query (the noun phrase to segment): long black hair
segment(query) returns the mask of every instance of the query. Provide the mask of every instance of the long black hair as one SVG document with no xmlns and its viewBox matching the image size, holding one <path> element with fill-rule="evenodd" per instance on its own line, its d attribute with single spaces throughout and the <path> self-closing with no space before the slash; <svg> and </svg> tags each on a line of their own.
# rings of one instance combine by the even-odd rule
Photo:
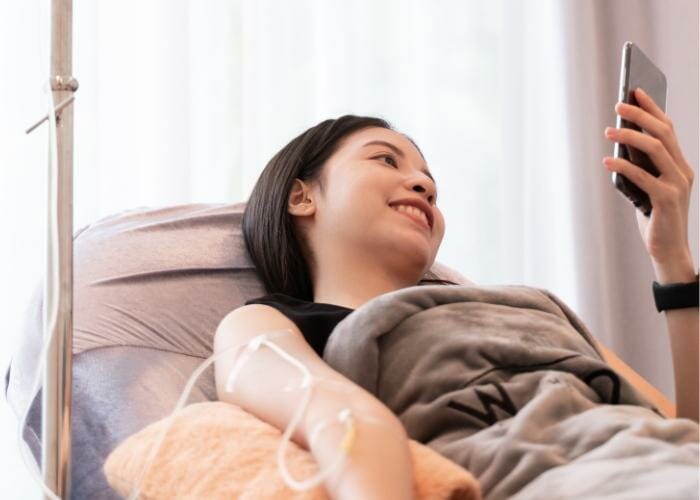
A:
<svg viewBox="0 0 700 500">
<path fill-rule="evenodd" d="M 309 259 L 314 259 L 313 253 L 303 234 L 298 234 L 288 211 L 288 195 L 296 178 L 306 182 L 318 182 L 322 193 L 324 189 L 322 168 L 328 158 L 334 154 L 343 138 L 358 130 L 369 127 L 378 127 L 395 130 L 389 122 L 377 117 L 345 115 L 335 119 L 327 119 L 301 133 L 274 155 L 260 175 L 246 204 L 242 221 L 242 231 L 247 250 L 268 293 L 281 293 L 304 300 L 313 301 L 313 287 L 309 266 Z M 447 280 L 440 279 L 430 270 L 419 283 L 458 284 Z"/>
</svg>

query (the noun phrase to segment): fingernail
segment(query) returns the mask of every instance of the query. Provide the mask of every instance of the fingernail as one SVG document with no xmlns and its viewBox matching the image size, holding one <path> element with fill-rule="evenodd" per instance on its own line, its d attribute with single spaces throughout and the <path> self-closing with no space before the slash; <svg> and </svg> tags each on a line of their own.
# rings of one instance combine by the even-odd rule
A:
<svg viewBox="0 0 700 500">
<path fill-rule="evenodd" d="M 638 92 L 643 95 L 647 95 L 646 94 L 643 90 L 642 88 L 637 88 L 637 92 Z"/>
</svg>

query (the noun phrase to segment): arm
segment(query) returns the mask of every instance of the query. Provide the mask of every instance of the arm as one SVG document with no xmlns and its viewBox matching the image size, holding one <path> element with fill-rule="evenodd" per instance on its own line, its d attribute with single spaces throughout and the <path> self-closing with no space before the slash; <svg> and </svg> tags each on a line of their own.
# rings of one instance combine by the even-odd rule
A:
<svg viewBox="0 0 700 500">
<path fill-rule="evenodd" d="M 606 167 L 625 176 L 648 195 L 653 209 L 648 218 L 639 209 L 635 212 L 640 233 L 650 256 L 659 283 L 690 282 L 695 278 L 692 256 L 688 242 L 688 216 L 691 193 L 695 172 L 683 155 L 671 120 L 649 95 L 635 88 L 635 95 L 638 106 L 620 103 L 614 108 L 621 117 L 638 125 L 645 133 L 628 128 L 606 130 L 605 136 L 614 142 L 627 144 L 644 152 L 650 157 L 659 172 L 658 177 L 624 159 L 604 159 Z M 677 417 L 688 418 L 698 422 L 698 307 L 665 311 L 672 352 L 677 406 Z"/>
<path fill-rule="evenodd" d="M 677 404 L 673 404 L 668 398 L 601 343 L 596 340 L 597 345 L 603 353 L 605 361 L 618 373 L 624 377 L 641 392 L 669 418 L 689 418 L 698 422 L 698 395 L 700 390 L 698 386 L 698 328 L 700 324 L 698 308 L 675 309 L 664 311 L 672 352 L 676 398 Z M 691 265 L 679 266 L 678 270 L 659 268 L 657 272 L 657 281 L 661 284 L 676 282 L 691 282 L 695 277 L 691 259 Z"/>
<path fill-rule="evenodd" d="M 321 419 L 336 415 L 343 408 L 350 407 L 354 413 L 381 419 L 389 428 L 356 419 L 355 442 L 345 466 L 325 480 L 326 491 L 333 499 L 413 499 L 413 476 L 407 437 L 400 421 L 391 411 L 372 395 L 328 366 L 308 344 L 294 323 L 276 309 L 265 305 L 251 304 L 234 310 L 224 318 L 217 329 L 214 344 L 215 352 L 251 339 L 266 331 L 290 329 L 293 335 L 274 338 L 275 343 L 306 366 L 313 375 L 342 382 L 352 389 L 351 394 L 323 384 L 314 388 L 304 415 L 292 436 L 293 442 L 312 453 L 320 468 L 325 468 L 335 460 L 345 431 L 342 425 L 332 426 L 321 432 L 310 450 L 308 440 L 310 432 Z M 224 355 L 215 362 L 216 389 L 219 399 L 237 405 L 283 432 L 292 418 L 304 394 L 302 390 L 285 392 L 281 389 L 291 381 L 296 387 L 302 378 L 301 371 L 263 344 L 246 362 L 238 375 L 233 394 L 225 391 L 226 380 L 236 360 L 237 349 L 230 349 L 231 356 Z"/>
<path fill-rule="evenodd" d="M 688 418 L 698 422 L 699 414 L 698 351 L 699 347 L 698 338 L 699 319 L 699 307 L 688 307 L 690 308 L 672 309 L 664 311 L 672 352 L 677 410 L 677 418 Z M 695 278 L 695 272 L 692 257 L 676 261 L 671 261 L 669 265 L 663 265 L 655 266 L 657 279 L 660 284 L 692 282 Z"/>
</svg>

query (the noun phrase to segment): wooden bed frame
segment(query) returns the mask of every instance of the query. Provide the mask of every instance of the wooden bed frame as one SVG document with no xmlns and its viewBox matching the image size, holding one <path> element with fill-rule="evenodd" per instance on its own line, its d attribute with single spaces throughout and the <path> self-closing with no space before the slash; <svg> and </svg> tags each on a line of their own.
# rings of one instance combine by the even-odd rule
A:
<svg viewBox="0 0 700 500">
<path fill-rule="evenodd" d="M 670 418 L 675 418 L 676 414 L 676 406 L 666 396 L 651 384 L 600 342 L 596 340 L 596 343 L 604 355 L 604 359 L 615 371 L 626 379 L 636 388 L 652 401 L 664 415 Z"/>
</svg>

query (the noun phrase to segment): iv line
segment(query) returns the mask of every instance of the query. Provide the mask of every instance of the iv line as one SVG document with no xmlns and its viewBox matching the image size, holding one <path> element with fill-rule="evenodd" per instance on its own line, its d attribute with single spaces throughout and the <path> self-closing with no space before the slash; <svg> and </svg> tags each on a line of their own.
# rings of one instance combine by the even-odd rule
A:
<svg viewBox="0 0 700 500">
<path fill-rule="evenodd" d="M 51 256 L 54 273 L 51 281 L 52 291 L 50 295 L 53 299 L 48 312 L 45 303 L 43 317 L 44 333 L 42 337 L 44 341 L 39 359 L 39 363 L 35 374 L 34 381 L 26 407 L 20 420 L 17 435 L 19 449 L 22 460 L 34 481 L 39 484 L 45 494 L 53 500 L 61 500 L 44 482 L 40 475 L 41 471 L 37 472 L 34 467 L 28 463 L 26 453 L 29 447 L 22 437 L 31 404 L 38 392 L 40 378 L 43 372 L 47 350 L 53 340 L 58 312 L 57 299 L 59 295 L 58 256 L 58 232 L 57 210 L 53 203 L 56 198 L 57 188 L 57 172 L 58 164 L 57 155 L 56 116 L 53 92 L 48 90 L 49 108 L 49 141 L 50 145 L 49 184 L 48 211 L 52 214 L 53 224 L 49 220 L 49 225 L 52 229 L 50 236 L 51 240 Z M 43 91 L 47 91 L 46 84 Z M 42 412 L 46 410 L 42 408 Z"/>
</svg>

